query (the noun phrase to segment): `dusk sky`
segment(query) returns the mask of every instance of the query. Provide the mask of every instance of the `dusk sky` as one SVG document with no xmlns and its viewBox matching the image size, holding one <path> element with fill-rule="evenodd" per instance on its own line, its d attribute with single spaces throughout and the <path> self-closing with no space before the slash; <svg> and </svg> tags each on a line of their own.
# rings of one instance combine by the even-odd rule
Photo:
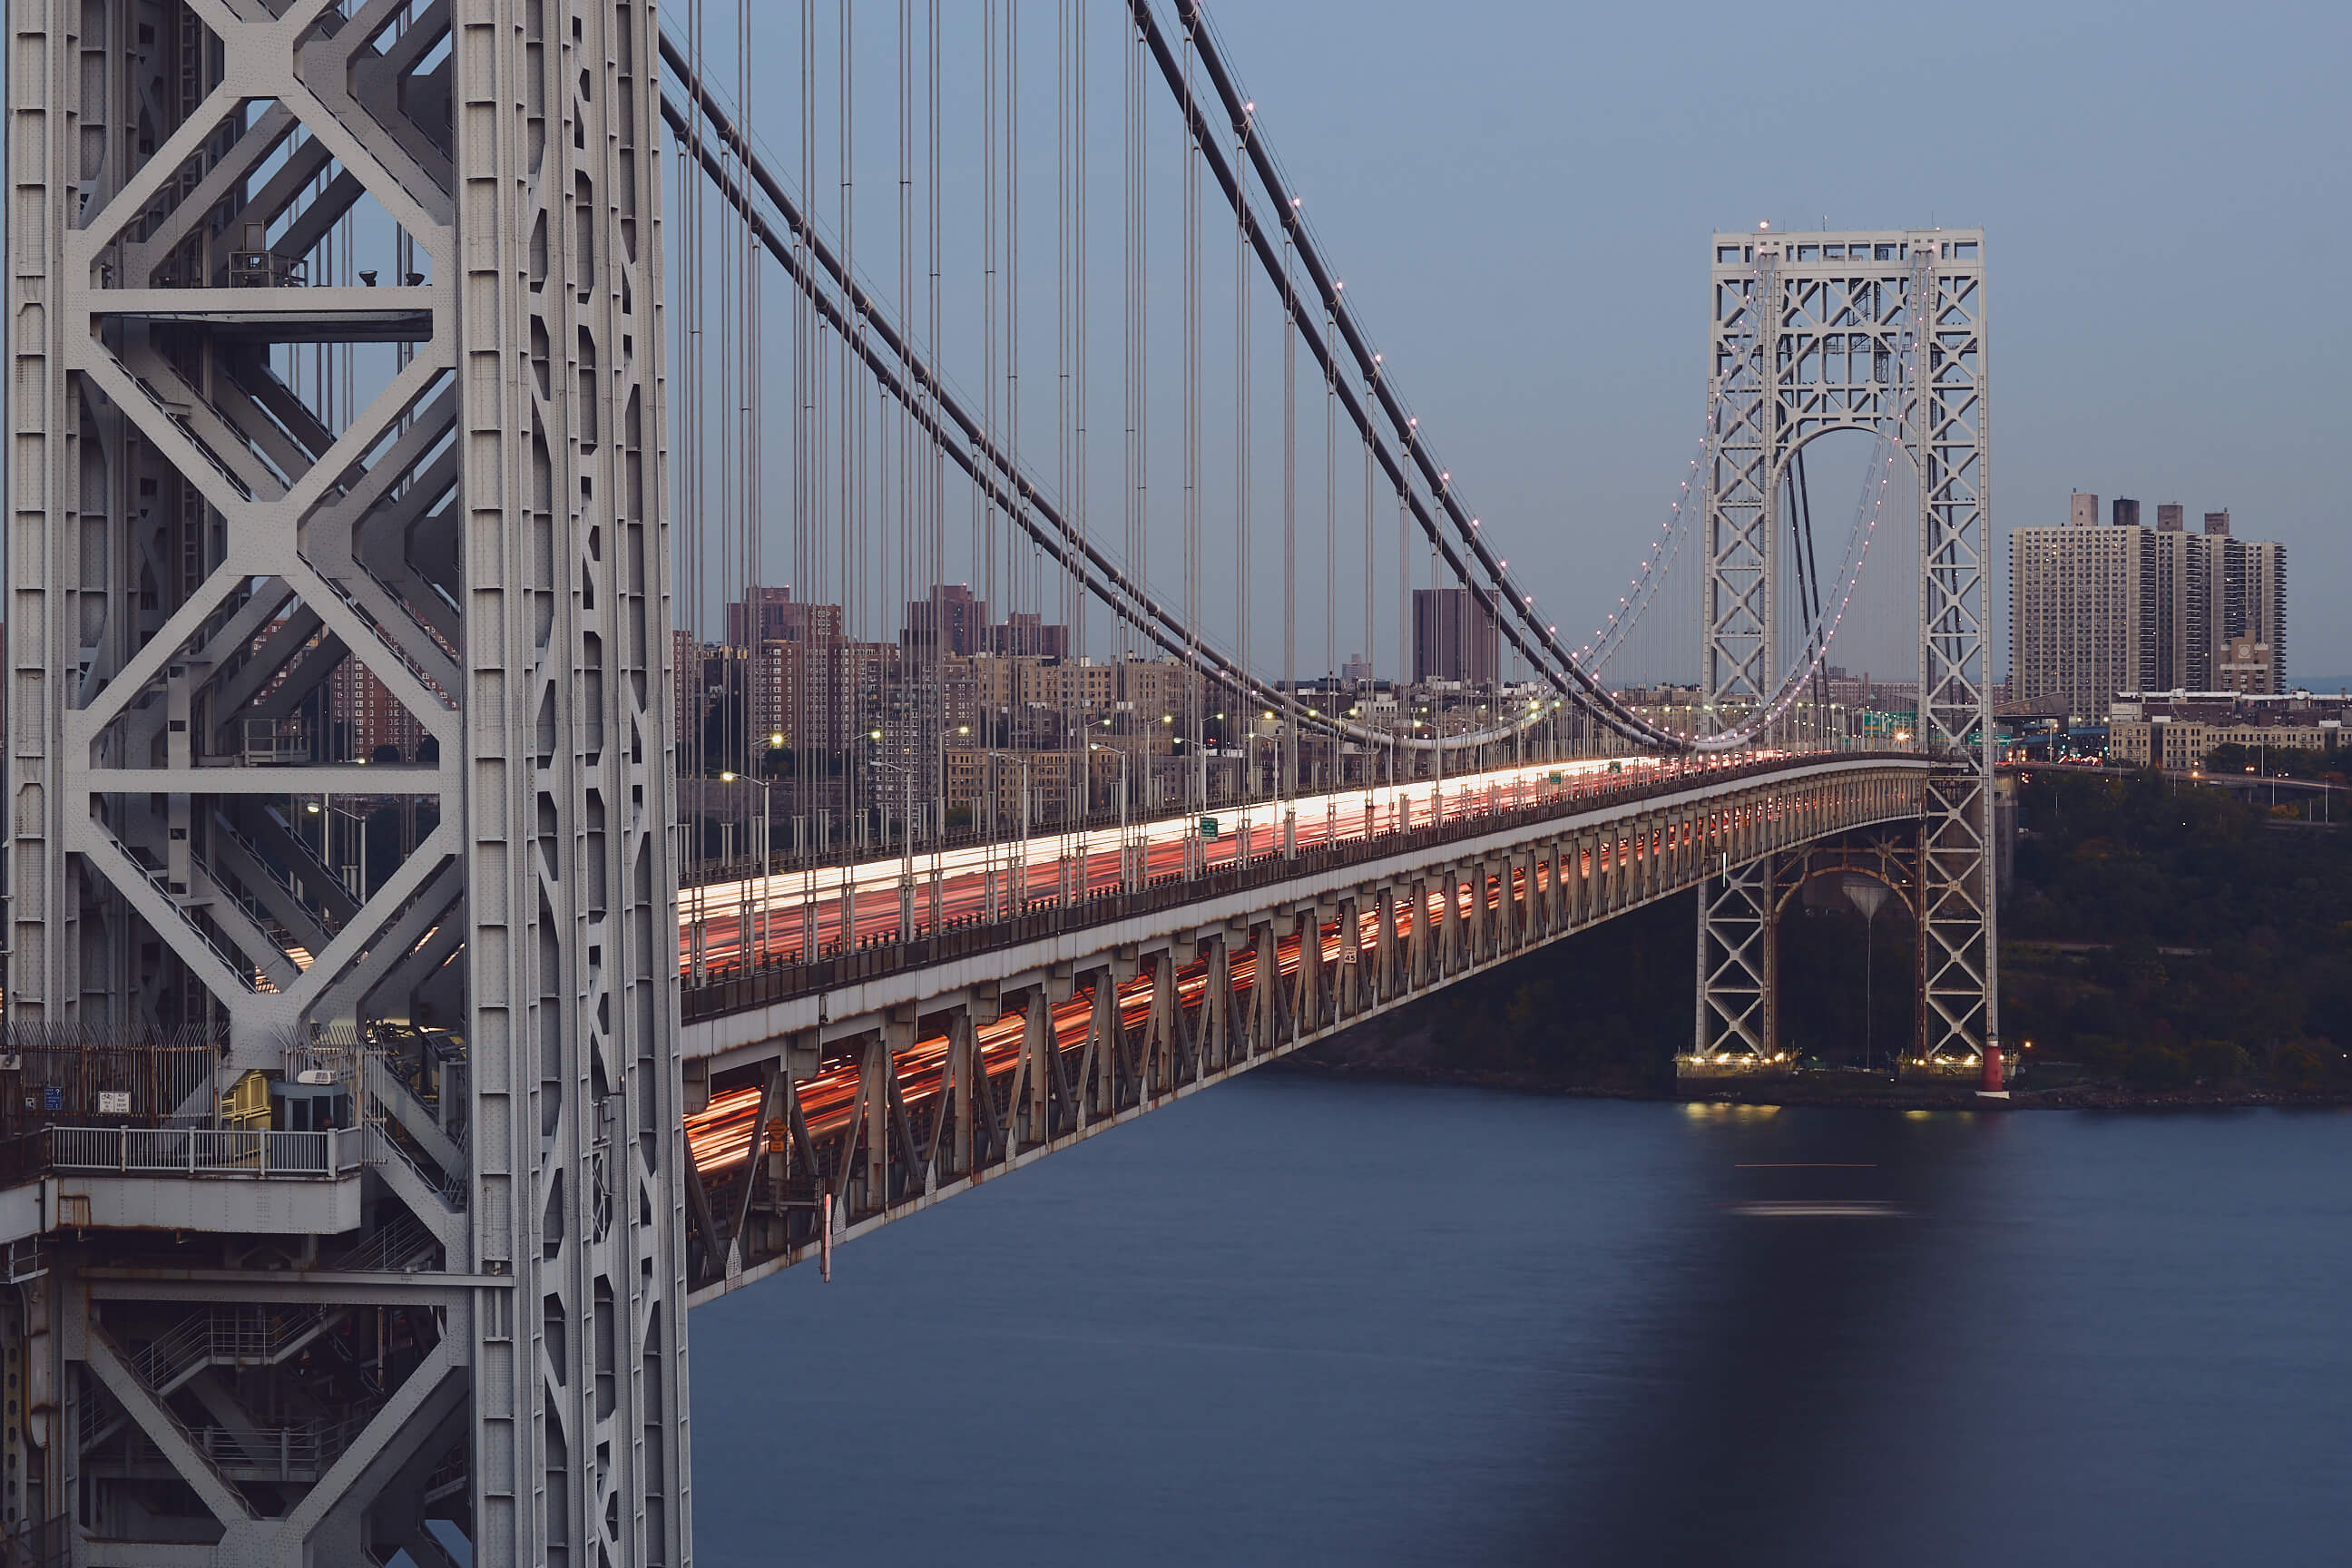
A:
<svg viewBox="0 0 2352 1568">
<path fill-rule="evenodd" d="M 1231 0 L 1210 12 L 1360 317 L 1456 478 L 1571 636 L 1588 627 L 1655 533 L 1695 444 L 1703 403 L 1709 235 L 1715 228 L 1981 226 L 1988 236 L 1994 515 L 2000 529 L 2063 520 L 2071 489 L 2185 504 L 2191 517 L 2226 506 L 2241 536 L 2284 540 L 2290 554 L 2289 677 L 2308 681 L 2352 676 L 2352 624 L 2329 600 L 2352 566 L 2352 489 L 2327 477 L 2342 415 L 2325 372 L 2351 347 L 2328 269 L 2352 248 L 2345 149 L 2352 144 L 2352 11 L 2323 5 L 2017 4 L 1870 11 L 1793 2 L 1767 16 L 1730 4 L 1610 7 L 1470 0 L 1438 8 L 1395 0 Z M 1116 429 L 1117 208 L 1106 185 L 1095 209 L 1098 431 Z M 977 72 L 950 70 L 950 214 L 977 217 Z M 867 75 L 866 150 L 888 159 L 891 9 L 854 7 Z M 1097 178 L 1114 178 L 1118 157 L 1113 11 L 1094 10 Z M 1174 439 L 1174 278 L 1168 261 L 1153 280 L 1160 444 Z M 1814 480 L 1825 552 L 1842 546 L 1858 466 L 1823 463 Z M 1219 296 L 1230 216 L 1210 214 L 1211 403 L 1230 331 Z M 892 226 L 886 167 L 866 170 L 861 230 L 884 273 Z M 752 121 L 788 177 L 793 104 L 755 90 Z M 794 14 L 780 6 L 751 13 L 768 68 L 793 72 Z M 1171 104 L 1154 80 L 1155 202 L 1174 200 Z M 968 244 L 950 255 L 950 307 L 969 338 L 979 261 Z M 1096 443 L 1097 529 L 1117 531 L 1117 444 Z M 1024 82 L 1033 157 L 1051 155 L 1050 74 Z M 770 464 L 770 561 L 789 559 L 785 464 Z M 1996 658 L 2006 666 L 2005 543 L 1994 559 Z M 1022 7 L 1031 50 L 1050 46 L 1053 7 Z M 713 29 L 713 78 L 729 89 L 731 20 Z M 1212 409 L 1209 474 L 1222 483 L 1226 416 Z M 960 60 L 976 9 L 943 8 Z M 1847 644 L 1899 637 L 1876 614 Z M 1379 657 L 1395 646 L 1384 576 Z M 773 398 L 772 447 L 788 446 L 782 396 Z M 1173 240 L 1172 206 L 1153 220 L 1156 248 Z M 1051 225 L 1050 198 L 1032 197 L 1027 223 Z M 1175 505 L 1165 453 L 1154 505 Z M 769 343 L 772 375 L 786 373 L 781 329 Z M 1050 324 L 1048 294 L 1032 307 L 1032 331 Z"/>
<path fill-rule="evenodd" d="M 1251 0 L 1212 9 L 1279 152 L 1425 421 L 1541 581 L 1569 583 L 1588 552 L 1633 558 L 1688 457 L 1703 392 L 1708 232 L 1718 227 L 1983 226 L 1988 237 L 1995 517 L 2001 527 L 2063 521 L 2071 488 L 2185 504 L 2192 514 L 2229 507 L 2238 533 L 2289 545 L 2291 678 L 2352 674 L 2352 623 L 2333 601 L 2352 563 L 2347 485 L 2328 477 L 2344 416 L 2329 371 L 2349 346 L 2332 270 L 2352 249 L 2345 150 L 2352 145 L 2352 9 L 2319 5 L 1986 4 L 1964 8 L 1706 5 L 1598 6 L 1471 0 L 1438 9 L 1391 0 Z"/>
</svg>

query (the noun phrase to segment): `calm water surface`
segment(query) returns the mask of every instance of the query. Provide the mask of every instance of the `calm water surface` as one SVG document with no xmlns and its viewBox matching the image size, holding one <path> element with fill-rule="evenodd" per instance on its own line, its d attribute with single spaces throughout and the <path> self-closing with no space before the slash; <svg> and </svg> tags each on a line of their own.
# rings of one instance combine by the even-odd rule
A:
<svg viewBox="0 0 2352 1568">
<path fill-rule="evenodd" d="M 1141 1563 L 2338 1564 L 2352 1561 L 2352 1112 L 1943 1115 L 1606 1103 L 1259 1075 L 1200 1096 L 841 1250 L 830 1287 L 803 1268 L 694 1314 L 695 1529 L 702 1564 Z"/>
</svg>

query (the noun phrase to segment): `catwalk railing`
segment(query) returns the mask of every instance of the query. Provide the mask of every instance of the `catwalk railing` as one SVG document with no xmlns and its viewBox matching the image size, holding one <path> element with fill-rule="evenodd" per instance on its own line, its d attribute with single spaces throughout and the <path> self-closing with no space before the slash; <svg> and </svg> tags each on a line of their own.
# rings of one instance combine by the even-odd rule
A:
<svg viewBox="0 0 2352 1568">
<path fill-rule="evenodd" d="M 47 1130 L 48 1164 L 53 1170 L 109 1173 L 144 1176 L 219 1176 L 330 1178 L 359 1170 L 366 1134 L 357 1130 L 278 1131 L 231 1129 L 57 1126 Z"/>
</svg>

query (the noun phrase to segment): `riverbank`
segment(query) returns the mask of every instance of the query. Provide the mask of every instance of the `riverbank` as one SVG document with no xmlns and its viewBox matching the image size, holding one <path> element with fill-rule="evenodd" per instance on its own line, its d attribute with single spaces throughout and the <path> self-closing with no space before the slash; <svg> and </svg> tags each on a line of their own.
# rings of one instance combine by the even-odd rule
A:
<svg viewBox="0 0 2352 1568">
<path fill-rule="evenodd" d="M 2179 789 L 2151 777 L 2040 770 L 2019 778 L 2021 828 L 2014 877 L 2004 889 L 2001 1034 L 2024 1067 L 2007 1103 L 2016 1109 L 2175 1109 L 2352 1105 L 2352 836 L 2315 845 L 2264 831 L 2269 813 L 2210 789 Z M 1397 1082 L 1465 1085 L 1552 1096 L 1937 1110 L 1986 1107 L 1969 1079 L 1896 1080 L 1853 1069 L 1918 1037 L 1910 986 L 1887 982 L 1916 965 L 1916 938 L 1896 900 L 1867 921 L 1830 878 L 1791 900 L 1780 922 L 1775 1048 L 1822 1070 L 1696 1082 L 1676 1079 L 1674 1055 L 1689 1047 L 1695 1005 L 1691 901 L 1663 900 L 1412 1003 L 1299 1054 L 1297 1070 Z"/>
</svg>

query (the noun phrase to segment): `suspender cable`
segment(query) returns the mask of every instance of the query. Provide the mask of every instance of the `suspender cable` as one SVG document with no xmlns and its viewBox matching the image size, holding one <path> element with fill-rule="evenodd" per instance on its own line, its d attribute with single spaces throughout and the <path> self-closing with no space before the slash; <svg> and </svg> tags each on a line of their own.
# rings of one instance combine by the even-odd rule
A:
<svg viewBox="0 0 2352 1568">
<path fill-rule="evenodd" d="M 927 156 L 928 337 L 935 353 L 940 342 L 942 269 L 941 225 L 941 37 L 940 0 L 929 0 L 926 60 Z M 934 392 L 927 387 L 917 418 L 925 438 L 925 506 L 930 542 L 931 583 L 945 583 L 945 463 L 937 435 L 940 415 Z M 941 834 L 945 836 L 949 737 L 944 709 L 945 680 L 940 682 L 942 715 L 934 738 L 934 795 Z M 944 642 L 944 626 L 935 626 L 935 636 Z M 933 871 L 935 895 L 939 869 L 935 860 Z"/>
<path fill-rule="evenodd" d="M 1341 700 L 1339 692 L 1335 632 L 1337 562 L 1336 555 L 1336 391 L 1333 370 L 1325 369 L 1324 490 L 1324 520 L 1326 605 L 1324 609 L 1325 669 L 1320 707 L 1334 710 Z M 1328 758 L 1324 770 L 1324 789 L 1334 792 L 1341 785 L 1339 748 L 1336 737 L 1326 737 Z"/>
<path fill-rule="evenodd" d="M 749 654 L 741 665 L 740 721 L 741 757 L 738 769 L 754 780 L 764 776 L 765 734 L 755 721 L 753 672 L 766 633 L 761 610 L 763 474 L 762 388 L 764 380 L 761 304 L 762 260 L 757 235 L 748 223 L 739 225 L 740 246 L 737 269 L 743 293 L 740 353 L 742 477 L 740 560 L 748 623 L 743 639 Z M 739 5 L 739 65 L 747 134 L 751 116 L 751 64 L 752 50 L 749 2 Z M 768 846 L 768 826 L 763 819 L 744 849 L 764 855 Z M 755 787 L 744 792 L 745 800 L 759 799 L 764 818 L 767 795 Z"/>
<path fill-rule="evenodd" d="M 1515 616 L 1499 628 L 1504 635 L 1528 647 L 1550 684 L 1592 708 L 1601 721 L 1640 744 L 1669 750 L 1682 750 L 1685 743 L 1616 703 L 1559 651 L 1553 632 L 1538 622 L 1517 595 L 1512 595 Z M 1433 540 L 1454 577 L 1467 582 L 1474 561 L 1484 562 L 1498 582 L 1500 570 L 1456 500 L 1438 493 L 1437 468 L 1423 447 L 1399 436 L 1433 496 L 1428 504 L 1407 490 L 1413 518 Z M 1198 152 L 1230 203 L 1246 205 L 1236 168 L 1205 134 L 1206 120 L 1146 0 L 1134 0 L 1134 13 L 1163 76 L 1189 120 L 1199 121 Z M 1211 51 L 1199 6 L 1181 0 L 1178 11 L 1237 129 L 1237 143 L 1262 172 L 1268 190 L 1279 190 L 1260 141 L 1238 135 L 1253 110 L 1234 93 L 1230 76 Z M 1329 274 L 1302 231 L 1300 261 L 1335 315 L 1343 340 L 1363 367 L 1372 363 L 1372 353 L 1329 282 Z M 1383 379 L 1372 382 L 1377 404 L 1401 432 L 1409 416 Z M 1279 280 L 1280 264 L 1270 239 L 1259 232 L 1253 239 L 1264 272 Z M 1342 397 L 1360 430 L 1371 431 L 1371 415 L 1343 384 Z M 1320 334 L 1302 322 L 1302 339 L 1320 361 L 1330 352 Z M 1461 542 L 1442 532 L 1435 510 L 1442 510 Z M 1384 468 L 1399 461 L 1382 446 L 1377 458 Z"/>
<path fill-rule="evenodd" d="M 997 408 L 998 311 L 996 262 L 998 248 L 997 178 L 997 0 L 988 0 L 983 12 L 982 167 L 983 313 L 982 400 L 986 439 L 993 446 L 998 427 Z M 982 606 L 993 602 L 1003 608 L 1001 589 L 996 577 L 997 542 L 995 491 L 983 485 L 975 489 Z M 993 750 L 1010 742 L 1010 736 L 986 731 L 984 752 L 989 753 L 990 784 L 986 791 L 991 842 L 1001 835 Z M 992 658 L 990 699 L 1004 696 L 1003 710 L 1008 723 L 1017 693 L 1002 685 L 1008 673 L 1003 662 Z"/>
<path fill-rule="evenodd" d="M 805 216 L 752 153 L 744 160 L 747 172 L 785 227 L 805 239 L 806 266 L 721 164 L 709 142 L 737 137 L 732 124 L 705 95 L 709 137 L 697 141 L 683 111 L 666 99 L 663 114 L 688 156 L 697 161 L 722 197 L 748 214 L 772 256 L 792 270 L 793 284 L 811 298 L 818 319 L 836 334 L 845 334 L 848 308 L 855 302 L 864 331 L 843 350 L 863 363 L 883 395 L 916 406 L 924 395 L 940 412 L 934 429 L 948 458 L 975 479 L 975 490 L 991 514 L 1001 507 L 1010 523 L 1041 548 L 1061 549 L 1067 540 L 1086 572 L 1090 591 L 1147 626 L 1160 647 L 1192 658 L 1215 689 L 1274 706 L 1278 694 L 1235 659 L 1211 645 L 1129 578 L 1117 563 L 1072 531 L 1058 508 L 1034 484 L 979 417 L 966 408 L 859 288 L 845 277 L 841 259 L 809 226 Z M 704 92 L 687 61 L 666 43 L 663 57 L 672 79 L 691 92 Z M 1379 455 L 1382 472 L 1401 483 L 1404 473 L 1383 449 Z M 1333 726 L 1352 736 L 1356 727 L 1336 721 Z M 1421 498 L 1411 497 L 1415 520 L 1421 516 Z M 1311 349 L 1319 340 L 1301 331 Z M 1351 393 L 1342 384 L 1343 405 Z"/>
<path fill-rule="evenodd" d="M 1236 651 L 1243 668 L 1252 669 L 1250 643 L 1253 562 L 1251 533 L 1251 460 L 1253 361 L 1251 339 L 1250 205 L 1245 201 L 1234 204 L 1234 219 L 1235 399 L 1235 489 Z M 1254 846 L 1247 808 L 1259 793 L 1255 703 L 1243 715 L 1244 744 L 1244 830 L 1242 843 L 1244 852 Z M 1236 159 L 1247 145 L 1250 112 L 1247 107 L 1234 121 Z"/>
<path fill-rule="evenodd" d="M 1297 409 L 1295 291 L 1285 287 L 1283 359 L 1283 613 L 1284 704 L 1282 713 L 1281 754 L 1278 785 L 1285 814 L 1283 830 L 1285 851 L 1292 849 L 1298 761 L 1297 731 L 1298 684 L 1297 609 Z M 1288 241 L 1286 237 L 1286 263 L 1288 259 Z"/>
<path fill-rule="evenodd" d="M 1139 122 L 1143 89 L 1135 39 L 1129 35 L 1119 48 L 1119 243 L 1124 248 L 1124 335 L 1119 341 L 1119 372 L 1124 377 L 1124 415 L 1127 420 L 1127 464 L 1119 503 L 1126 526 L 1127 572 L 1139 583 L 1151 583 L 1142 473 L 1147 453 L 1143 439 L 1143 129 Z M 1119 621 L 1119 659 L 1136 657 L 1136 626 L 1122 616 Z"/>
<path fill-rule="evenodd" d="M 1188 116 L 1183 128 L 1186 146 L 1181 173 L 1182 421 L 1182 545 L 1184 570 L 1183 628 L 1189 731 L 1196 738 L 1194 765 L 1188 772 L 1188 805 L 1196 813 L 1208 804 L 1207 707 L 1200 668 L 1201 584 L 1200 519 L 1201 440 L 1201 298 L 1200 216 L 1201 121 Z M 1193 66 L 1192 36 L 1188 28 L 1183 38 L 1183 69 L 1189 81 Z M 1139 28 L 1136 47 L 1139 77 L 1143 37 Z M 1227 742 L 1220 725 L 1220 748 Z"/>
</svg>

